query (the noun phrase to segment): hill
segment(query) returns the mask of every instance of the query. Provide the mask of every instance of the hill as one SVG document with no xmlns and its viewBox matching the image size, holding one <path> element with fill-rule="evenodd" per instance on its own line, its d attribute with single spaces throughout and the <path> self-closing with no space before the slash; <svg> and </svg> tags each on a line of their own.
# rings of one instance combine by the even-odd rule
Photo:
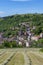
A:
<svg viewBox="0 0 43 65">
<path fill-rule="evenodd" d="M 17 26 L 19 23 L 24 22 L 29 22 L 29 23 L 32 27 L 33 25 L 36 26 L 41 26 L 43 31 L 43 14 L 23 14 L 21 15 L 15 15 L 4 17 L 1 19 L 0 20 L 0 31 L 3 31 L 9 29 L 10 27 Z"/>
<path fill-rule="evenodd" d="M 27 40 L 28 36 L 27 37 L 27 29 L 31 32 L 29 33 L 28 34 L 32 33 L 31 34 L 33 35 L 33 32 L 35 36 L 40 37 L 38 36 L 42 33 L 43 36 L 43 14 L 20 14 L 22 15 L 16 14 L 16 15 L 8 16 L 0 18 L 0 43 L 3 43 L 3 39 L 4 41 L 8 40 L 7 41 L 12 41 L 16 40 L 17 42 L 17 36 L 19 36 L 19 34 L 22 38 L 23 36 L 23 39 Z M 42 41 L 43 43 L 43 38 Z M 22 25 L 21 26 L 21 24 L 22 24 Z M 24 26 L 24 24 L 25 24 L 25 25 Z M 21 35 L 20 34 L 21 32 Z M 8 43 L 9 42 L 7 42 L 7 43 Z M 42 45 L 41 44 L 41 46 L 42 46 Z"/>
</svg>

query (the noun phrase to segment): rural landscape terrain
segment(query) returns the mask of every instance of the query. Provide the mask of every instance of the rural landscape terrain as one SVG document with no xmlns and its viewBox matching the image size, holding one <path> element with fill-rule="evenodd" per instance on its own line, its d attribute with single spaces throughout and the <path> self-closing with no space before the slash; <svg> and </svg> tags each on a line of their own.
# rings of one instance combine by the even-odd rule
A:
<svg viewBox="0 0 43 65">
<path fill-rule="evenodd" d="M 43 65 L 43 52 L 41 52 L 39 48 L 35 49 L 37 48 L 16 48 L 14 49 L 0 49 L 0 65 Z"/>
<path fill-rule="evenodd" d="M 18 15 L 18 14 L 10 16 L 0 18 L 0 65 L 43 65 L 43 14 L 39 14 L 35 13 L 37 14 L 26 14 Z"/>
<path fill-rule="evenodd" d="M 43 0 L 0 0 L 0 65 L 43 65 Z"/>
<path fill-rule="evenodd" d="M 43 14 L 39 14 L 35 13 L 36 14 L 20 14 L 22 15 L 16 14 L 17 15 L 8 16 L 0 18 L 0 48 L 8 48 L 21 47 L 38 47 L 39 49 L 39 47 L 43 48 Z"/>
</svg>

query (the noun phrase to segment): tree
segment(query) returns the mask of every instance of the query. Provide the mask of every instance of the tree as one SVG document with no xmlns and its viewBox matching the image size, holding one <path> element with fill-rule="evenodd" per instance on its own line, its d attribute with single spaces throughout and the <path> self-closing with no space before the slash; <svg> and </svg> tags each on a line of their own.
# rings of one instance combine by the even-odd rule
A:
<svg viewBox="0 0 43 65">
<path fill-rule="evenodd" d="M 9 48 L 11 48 L 11 46 L 10 42 L 6 41 L 3 43 L 4 47 Z"/>
<path fill-rule="evenodd" d="M 17 47 L 17 45 L 16 41 L 13 41 L 12 44 L 12 48 Z"/>
</svg>

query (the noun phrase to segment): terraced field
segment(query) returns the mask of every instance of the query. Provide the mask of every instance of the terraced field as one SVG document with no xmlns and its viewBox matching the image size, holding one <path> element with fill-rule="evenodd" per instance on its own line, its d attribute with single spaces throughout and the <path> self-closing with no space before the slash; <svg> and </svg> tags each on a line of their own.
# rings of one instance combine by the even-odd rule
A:
<svg viewBox="0 0 43 65">
<path fill-rule="evenodd" d="M 20 48 L 16 49 L 0 49 L 0 65 L 43 65 L 43 53 L 38 51 L 40 50 L 35 48 L 33 49 L 32 47 L 31 49 L 29 48 L 23 48 L 25 49 L 22 48 L 18 49 Z"/>
</svg>

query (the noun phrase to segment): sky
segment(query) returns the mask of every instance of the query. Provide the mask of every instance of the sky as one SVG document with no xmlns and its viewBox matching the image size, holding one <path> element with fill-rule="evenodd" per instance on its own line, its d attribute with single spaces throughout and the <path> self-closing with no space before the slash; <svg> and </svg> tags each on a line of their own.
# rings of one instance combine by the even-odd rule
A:
<svg viewBox="0 0 43 65">
<path fill-rule="evenodd" d="M 16 14 L 21 14 L 34 13 L 43 13 L 43 0 L 0 0 L 0 17 L 8 16 Z"/>
</svg>

